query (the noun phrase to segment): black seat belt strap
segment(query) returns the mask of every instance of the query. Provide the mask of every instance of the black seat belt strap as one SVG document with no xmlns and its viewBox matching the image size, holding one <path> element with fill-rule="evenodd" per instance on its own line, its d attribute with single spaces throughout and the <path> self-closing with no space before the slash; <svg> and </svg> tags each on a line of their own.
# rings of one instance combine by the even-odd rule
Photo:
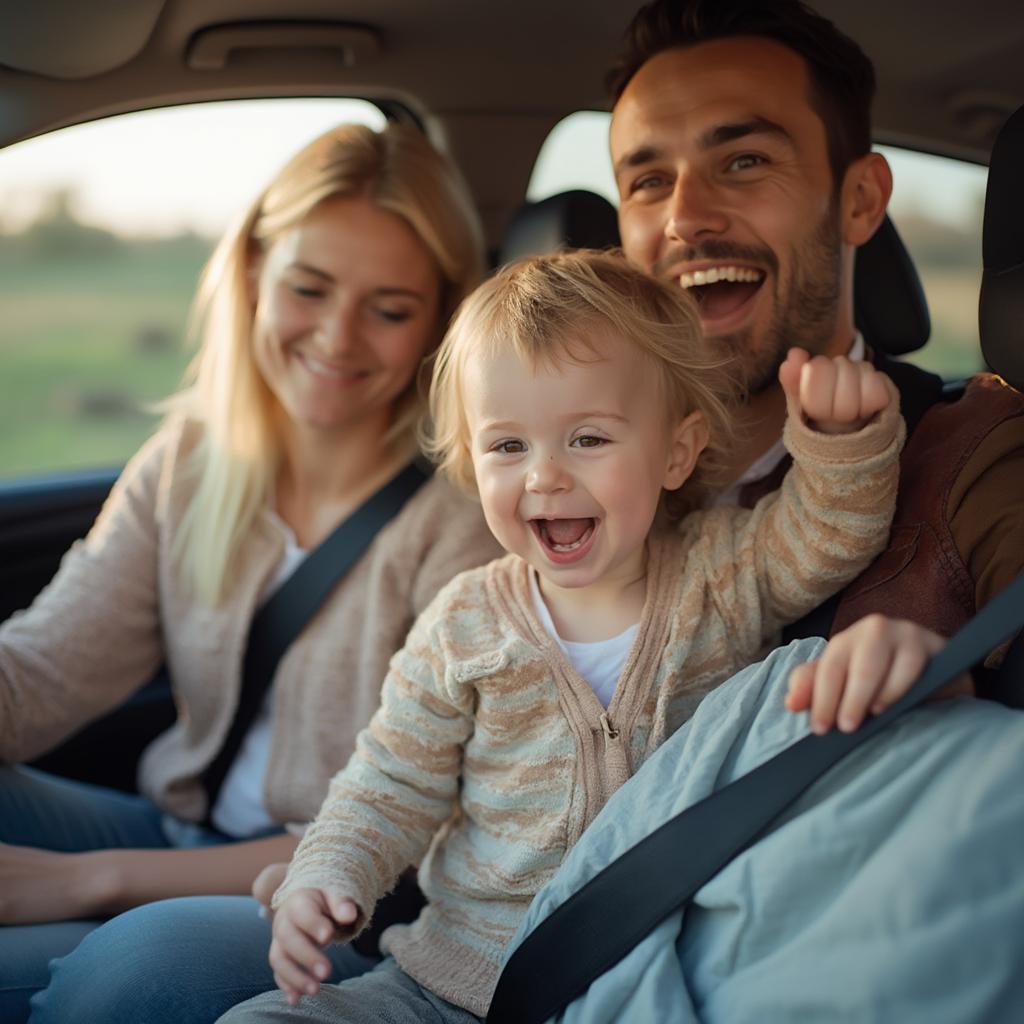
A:
<svg viewBox="0 0 1024 1024">
<path fill-rule="evenodd" d="M 681 812 L 607 866 L 536 927 L 513 954 L 501 973 L 487 1018 L 487 1024 L 541 1024 L 569 1005 L 658 925 L 683 905 L 726 864 L 756 841 L 777 816 L 835 763 L 897 718 L 979 663 L 989 652 L 1024 626 L 1024 580 L 1022 576 L 1009 585 L 947 643 L 904 697 L 877 716 L 867 719 L 856 732 L 808 735 L 752 771 Z"/>
<path fill-rule="evenodd" d="M 340 579 L 368 548 L 377 534 L 403 507 L 429 476 L 429 472 L 416 463 L 411 463 L 373 494 L 349 516 L 311 553 L 285 582 L 255 614 L 250 626 L 242 671 L 242 684 L 236 713 L 221 750 L 202 776 L 208 798 L 207 822 L 221 787 L 249 729 L 255 720 L 284 653 L 328 597 Z"/>
</svg>

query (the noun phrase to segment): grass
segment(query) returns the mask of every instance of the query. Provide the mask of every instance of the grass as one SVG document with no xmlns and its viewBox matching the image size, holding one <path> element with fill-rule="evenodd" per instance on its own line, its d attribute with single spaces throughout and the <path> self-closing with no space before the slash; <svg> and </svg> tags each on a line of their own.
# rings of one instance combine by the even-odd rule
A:
<svg viewBox="0 0 1024 1024">
<path fill-rule="evenodd" d="M 0 478 L 123 463 L 153 430 L 158 418 L 143 408 L 175 391 L 190 355 L 183 344 L 187 313 L 207 247 L 201 240 L 185 239 L 109 247 L 77 259 L 17 256 L 12 250 L 0 252 Z M 980 369 L 977 323 L 978 276 L 967 269 L 924 269 L 922 275 L 932 312 L 932 341 L 913 360 L 947 377 L 961 377 Z"/>
<path fill-rule="evenodd" d="M 174 392 L 190 356 L 183 341 L 188 309 L 206 249 L 197 241 L 191 245 L 135 245 L 80 261 L 4 259 L 0 266 L 0 304 L 5 312 L 0 322 L 0 478 L 123 463 L 153 429 L 158 419 L 144 407 Z"/>
</svg>

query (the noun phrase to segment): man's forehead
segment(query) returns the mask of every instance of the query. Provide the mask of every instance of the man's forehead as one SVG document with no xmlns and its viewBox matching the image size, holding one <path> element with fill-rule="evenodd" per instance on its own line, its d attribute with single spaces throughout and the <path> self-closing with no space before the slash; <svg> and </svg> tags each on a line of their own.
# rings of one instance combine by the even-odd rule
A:
<svg viewBox="0 0 1024 1024">
<path fill-rule="evenodd" d="M 750 124 L 759 120 L 788 129 L 789 123 L 818 117 L 811 107 L 808 71 L 802 57 L 773 40 L 738 36 L 660 52 L 644 64 L 632 78 L 613 110 L 610 137 L 613 159 L 618 160 L 632 150 L 668 147 L 678 142 L 702 140 L 718 126 Z"/>
</svg>

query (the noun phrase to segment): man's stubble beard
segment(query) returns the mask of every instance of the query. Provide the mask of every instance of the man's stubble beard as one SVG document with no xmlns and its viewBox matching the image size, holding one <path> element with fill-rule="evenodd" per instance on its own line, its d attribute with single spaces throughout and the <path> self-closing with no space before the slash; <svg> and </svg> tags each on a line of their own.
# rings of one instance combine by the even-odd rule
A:
<svg viewBox="0 0 1024 1024">
<path fill-rule="evenodd" d="M 763 344 L 755 347 L 753 326 L 713 339 L 723 356 L 736 358 L 743 389 L 748 398 L 765 392 L 777 384 L 779 369 L 791 347 L 800 347 L 814 355 L 826 350 L 833 338 L 839 302 L 841 246 L 838 203 L 832 202 L 829 210 L 809 238 L 798 246 L 794 245 L 790 254 L 790 279 L 785 295 L 781 295 L 778 275 L 774 281 L 774 311 Z"/>
</svg>

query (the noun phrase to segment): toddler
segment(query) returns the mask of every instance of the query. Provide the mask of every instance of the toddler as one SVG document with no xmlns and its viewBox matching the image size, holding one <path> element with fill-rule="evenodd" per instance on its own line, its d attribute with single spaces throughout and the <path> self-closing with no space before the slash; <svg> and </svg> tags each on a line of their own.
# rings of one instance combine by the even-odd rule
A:
<svg viewBox="0 0 1024 1024">
<path fill-rule="evenodd" d="M 232 1011 L 229 1020 L 475 1020 L 487 1011 L 504 951 L 529 903 L 609 797 L 685 719 L 709 690 L 760 654 L 785 623 L 796 620 L 858 574 L 884 546 L 894 505 L 903 428 L 893 385 L 870 366 L 792 351 L 779 374 L 790 408 L 784 437 L 795 460 L 783 486 L 752 509 L 699 509 L 730 439 L 731 372 L 705 350 L 693 303 L 682 290 L 647 277 L 613 254 L 586 251 L 518 262 L 502 270 L 466 300 L 440 349 L 431 390 L 432 448 L 444 473 L 479 496 L 489 526 L 509 555 L 451 581 L 415 625 L 383 686 L 382 703 L 301 843 L 277 894 L 271 962 L 284 995 L 267 994 Z M 317 992 L 329 969 L 321 945 L 353 937 L 406 866 L 420 862 L 419 881 L 430 902 L 414 924 L 389 928 L 381 944 L 389 957 L 370 973 Z M 791 704 L 807 707 L 807 680 Z M 878 697 L 868 688 L 864 708 Z"/>
</svg>

